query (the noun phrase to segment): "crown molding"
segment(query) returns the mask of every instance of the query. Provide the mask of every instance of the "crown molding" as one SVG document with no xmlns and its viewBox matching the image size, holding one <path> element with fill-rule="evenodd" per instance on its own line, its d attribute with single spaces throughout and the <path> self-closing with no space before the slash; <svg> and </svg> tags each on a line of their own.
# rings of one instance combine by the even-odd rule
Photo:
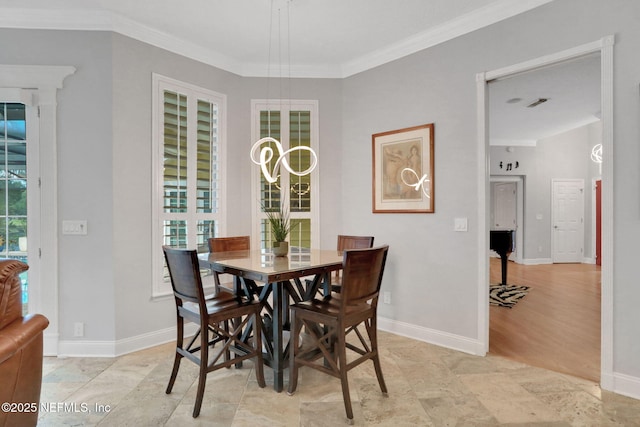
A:
<svg viewBox="0 0 640 427">
<path fill-rule="evenodd" d="M 154 28 L 139 23 L 114 13 L 102 10 L 52 10 L 17 8 L 0 8 L 0 28 L 62 30 L 111 31 L 198 61 L 244 77 L 266 77 L 279 75 L 266 71 L 267 64 L 243 64 L 210 48 L 190 42 Z M 342 64 L 305 64 L 292 66 L 290 76 L 296 78 L 344 78 L 401 58 L 543 5 L 554 0 L 501 0 L 404 40 Z"/>
<path fill-rule="evenodd" d="M 464 15 L 399 42 L 385 47 L 369 54 L 345 63 L 342 67 L 342 77 L 347 77 L 401 58 L 439 44 L 530 10 L 551 2 L 552 0 L 503 0 L 492 4 Z"/>
</svg>

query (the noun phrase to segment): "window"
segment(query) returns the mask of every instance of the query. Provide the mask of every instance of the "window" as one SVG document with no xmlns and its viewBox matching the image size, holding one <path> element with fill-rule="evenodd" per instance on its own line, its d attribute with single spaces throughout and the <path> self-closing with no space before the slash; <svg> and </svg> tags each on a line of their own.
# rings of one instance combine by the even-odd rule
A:
<svg viewBox="0 0 640 427">
<path fill-rule="evenodd" d="M 154 197 L 154 228 L 153 239 L 154 267 L 153 294 L 157 296 L 171 293 L 169 277 L 165 266 L 161 246 L 168 245 L 173 247 L 197 249 L 200 253 L 208 251 L 208 238 L 220 235 L 225 228 L 223 157 L 224 148 L 226 96 L 154 74 L 153 82 L 154 90 L 154 122 L 153 129 L 154 157 L 153 161 L 155 186 Z"/>
<path fill-rule="evenodd" d="M 253 245 L 262 248 L 271 248 L 271 234 L 264 210 L 276 211 L 280 209 L 281 203 L 286 203 L 285 208 L 290 212 L 292 229 L 288 239 L 293 252 L 297 248 L 308 249 L 319 245 L 319 226 L 317 202 L 318 190 L 317 167 L 312 173 L 302 176 L 291 174 L 280 164 L 277 174 L 277 181 L 271 184 L 267 181 L 257 166 L 253 168 L 254 196 L 254 239 L 258 241 Z M 299 146 L 311 147 L 318 154 L 318 108 L 317 101 L 270 101 L 252 101 L 254 130 L 252 135 L 253 141 L 270 136 L 281 142 L 284 151 Z M 303 171 L 309 168 L 312 160 L 310 152 L 303 150 L 296 150 L 287 155 L 286 160 L 294 171 Z M 275 143 L 264 143 L 274 149 L 274 155 L 267 167 L 271 173 L 280 155 Z"/>
</svg>

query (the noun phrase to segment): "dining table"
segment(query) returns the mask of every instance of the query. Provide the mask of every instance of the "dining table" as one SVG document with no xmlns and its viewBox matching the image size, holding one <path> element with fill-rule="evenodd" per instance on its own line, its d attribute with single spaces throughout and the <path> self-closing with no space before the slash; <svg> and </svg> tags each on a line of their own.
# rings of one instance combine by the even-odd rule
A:
<svg viewBox="0 0 640 427">
<path fill-rule="evenodd" d="M 274 389 L 278 392 L 283 391 L 284 371 L 288 366 L 288 360 L 290 352 L 288 335 L 290 326 L 289 304 L 312 299 L 322 286 L 324 294 L 330 292 L 330 277 L 332 272 L 342 269 L 343 252 L 335 250 L 303 249 L 292 247 L 287 256 L 274 256 L 269 249 L 222 252 L 200 253 L 199 259 L 201 267 L 220 273 L 230 274 L 234 277 L 233 284 L 236 295 L 257 299 L 261 303 L 263 316 L 263 359 L 265 364 L 274 370 Z"/>
</svg>

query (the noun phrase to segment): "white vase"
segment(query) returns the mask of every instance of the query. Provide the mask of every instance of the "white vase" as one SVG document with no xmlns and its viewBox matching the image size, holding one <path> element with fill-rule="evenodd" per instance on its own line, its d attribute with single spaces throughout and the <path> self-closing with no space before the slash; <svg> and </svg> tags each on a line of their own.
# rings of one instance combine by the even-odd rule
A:
<svg viewBox="0 0 640 427">
<path fill-rule="evenodd" d="M 19 250 L 22 252 L 26 252 L 27 250 L 27 237 L 19 237 Z"/>
<path fill-rule="evenodd" d="M 273 242 L 273 244 L 272 253 L 276 256 L 287 256 L 289 247 L 288 246 L 288 242 L 284 241 L 286 242 Z"/>
</svg>

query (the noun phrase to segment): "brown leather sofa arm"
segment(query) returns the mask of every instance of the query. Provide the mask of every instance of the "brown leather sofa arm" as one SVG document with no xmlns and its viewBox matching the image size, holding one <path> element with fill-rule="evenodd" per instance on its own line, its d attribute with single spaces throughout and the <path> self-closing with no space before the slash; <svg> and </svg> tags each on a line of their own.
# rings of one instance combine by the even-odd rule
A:
<svg viewBox="0 0 640 427">
<path fill-rule="evenodd" d="M 29 342 L 34 339 L 48 326 L 49 322 L 45 316 L 38 314 L 33 314 L 17 320 L 0 331 L 0 364 L 13 356 L 21 349 L 28 346 Z"/>
<path fill-rule="evenodd" d="M 17 260 L 11 259 L 0 259 L 0 331 L 5 328 L 16 320 L 22 317 L 22 288 L 19 274 L 29 269 L 28 265 Z"/>
</svg>

